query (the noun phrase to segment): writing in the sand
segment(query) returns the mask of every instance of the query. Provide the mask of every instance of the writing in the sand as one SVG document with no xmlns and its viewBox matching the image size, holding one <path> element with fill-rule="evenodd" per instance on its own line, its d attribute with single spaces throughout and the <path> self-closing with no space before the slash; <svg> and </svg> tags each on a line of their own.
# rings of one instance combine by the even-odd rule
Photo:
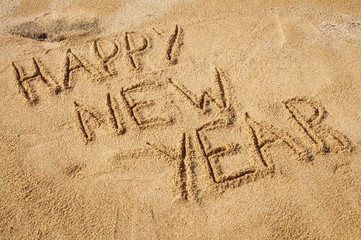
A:
<svg viewBox="0 0 361 240">
<path fill-rule="evenodd" d="M 153 44 L 149 35 L 139 32 L 125 32 L 120 38 L 112 39 L 107 38 L 101 39 L 95 39 L 88 47 L 92 48 L 91 60 L 80 55 L 70 48 L 67 48 L 64 52 L 64 61 L 62 75 L 59 83 L 52 78 L 54 74 L 45 69 L 41 61 L 35 57 L 32 58 L 27 61 L 18 62 L 14 61 L 12 65 L 18 87 L 30 105 L 35 105 L 39 103 L 40 97 L 37 92 L 35 86 L 39 82 L 45 85 L 53 94 L 57 95 L 68 91 L 74 88 L 76 84 L 76 78 L 82 75 L 90 79 L 103 80 L 110 77 L 117 77 L 119 71 L 124 71 L 124 69 L 116 69 L 114 62 L 121 58 L 125 63 L 127 69 L 136 73 L 142 72 L 144 65 L 143 58 Z M 182 28 L 176 24 L 174 31 L 166 36 L 162 35 L 162 37 L 167 39 L 163 47 L 158 52 L 161 57 L 156 59 L 163 61 L 163 67 L 171 66 L 177 64 L 182 42 Z"/>
<path fill-rule="evenodd" d="M 237 186 L 243 183 L 274 172 L 274 164 L 268 149 L 277 149 L 298 160 L 308 163 L 313 155 L 344 151 L 351 151 L 351 142 L 342 134 L 323 123 L 326 111 L 321 105 L 307 98 L 296 97 L 282 102 L 285 114 L 296 132 L 290 133 L 279 129 L 247 112 L 243 113 L 237 112 L 232 104 L 226 76 L 220 68 L 215 67 L 211 74 L 212 86 L 202 91 L 198 96 L 176 77 L 158 77 L 148 78 L 127 86 L 123 85 L 115 92 L 105 94 L 103 100 L 103 110 L 96 110 L 87 103 L 76 101 L 69 102 L 74 106 L 74 119 L 79 133 L 85 144 L 96 142 L 97 128 L 107 129 L 109 133 L 121 137 L 133 130 L 147 135 L 147 129 L 156 128 L 171 128 L 180 124 L 186 125 L 185 131 L 179 133 L 179 149 L 171 149 L 156 142 L 145 142 L 148 146 L 177 165 L 177 183 L 182 199 L 197 199 L 194 178 L 193 166 L 194 158 L 201 158 L 208 171 L 209 180 L 222 189 Z M 47 79 L 36 59 L 32 58 L 32 68 L 25 68 L 13 62 L 15 78 L 22 93 L 32 106 L 39 103 L 39 97 L 34 90 L 32 82 L 39 81 L 50 87 L 56 95 L 71 88 L 74 78 L 73 73 L 79 71 L 85 74 L 92 73 L 84 62 L 69 48 L 66 53 L 62 86 L 55 85 Z M 124 37 L 125 52 L 130 68 L 139 69 L 141 64 L 137 56 L 149 46 L 149 40 L 142 35 L 127 32 Z M 120 46 L 115 42 L 106 54 L 100 50 L 100 40 L 95 40 L 94 49 L 101 62 L 103 71 L 111 75 L 116 73 L 111 64 L 112 60 L 119 52 Z M 176 64 L 179 48 L 180 27 L 176 26 L 174 33 L 170 36 L 167 48 L 164 51 L 164 58 L 168 64 Z M 189 112 L 194 113 L 198 118 L 184 119 Z M 129 39 L 137 37 L 137 44 Z"/>
</svg>

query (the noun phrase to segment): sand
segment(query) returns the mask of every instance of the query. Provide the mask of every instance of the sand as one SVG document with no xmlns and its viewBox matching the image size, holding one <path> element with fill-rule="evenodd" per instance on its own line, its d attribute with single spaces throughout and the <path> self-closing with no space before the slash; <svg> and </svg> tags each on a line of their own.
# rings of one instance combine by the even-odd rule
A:
<svg viewBox="0 0 361 240">
<path fill-rule="evenodd" d="M 361 4 L 360 0 L 270 1 L 167 1 L 113 0 L 97 1 L 1 0 L 0 8 L 0 239 L 361 239 L 361 63 Z"/>
</svg>

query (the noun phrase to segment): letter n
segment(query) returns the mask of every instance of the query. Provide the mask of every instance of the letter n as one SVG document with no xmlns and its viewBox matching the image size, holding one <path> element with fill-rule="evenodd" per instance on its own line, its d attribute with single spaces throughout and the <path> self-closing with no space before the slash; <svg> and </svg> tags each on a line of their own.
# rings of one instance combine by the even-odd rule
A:
<svg viewBox="0 0 361 240">
<path fill-rule="evenodd" d="M 85 107 L 81 105 L 76 102 L 74 102 L 75 110 L 77 119 L 79 124 L 79 128 L 86 142 L 87 143 L 93 141 L 95 138 L 95 134 L 94 129 L 101 126 L 104 123 L 102 119 L 102 116 L 91 109 Z"/>
</svg>

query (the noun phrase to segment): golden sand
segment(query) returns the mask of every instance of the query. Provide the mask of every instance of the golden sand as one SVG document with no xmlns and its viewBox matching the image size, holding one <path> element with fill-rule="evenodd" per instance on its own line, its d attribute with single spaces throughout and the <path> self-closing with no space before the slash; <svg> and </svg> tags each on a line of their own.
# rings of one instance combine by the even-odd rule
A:
<svg viewBox="0 0 361 240">
<path fill-rule="evenodd" d="M 0 5 L 0 212 L 0 239 L 361 239 L 361 233 L 361 67 L 361 1 L 267 1 L 165 1 L 115 0 L 97 1 L 1 0 Z"/>
</svg>

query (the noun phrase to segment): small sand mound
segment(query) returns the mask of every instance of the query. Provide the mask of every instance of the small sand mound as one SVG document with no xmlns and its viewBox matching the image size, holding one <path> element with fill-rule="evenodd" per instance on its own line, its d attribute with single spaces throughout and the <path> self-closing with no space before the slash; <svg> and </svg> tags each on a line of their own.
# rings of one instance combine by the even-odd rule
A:
<svg viewBox="0 0 361 240">
<path fill-rule="evenodd" d="M 84 20 L 71 21 L 67 19 L 49 20 L 41 19 L 37 19 L 31 21 L 25 22 L 15 26 L 9 28 L 9 31 L 11 34 L 40 41 L 59 42 L 69 38 L 77 36 L 84 35 L 91 33 L 100 32 L 97 20 L 90 21 Z"/>
</svg>

